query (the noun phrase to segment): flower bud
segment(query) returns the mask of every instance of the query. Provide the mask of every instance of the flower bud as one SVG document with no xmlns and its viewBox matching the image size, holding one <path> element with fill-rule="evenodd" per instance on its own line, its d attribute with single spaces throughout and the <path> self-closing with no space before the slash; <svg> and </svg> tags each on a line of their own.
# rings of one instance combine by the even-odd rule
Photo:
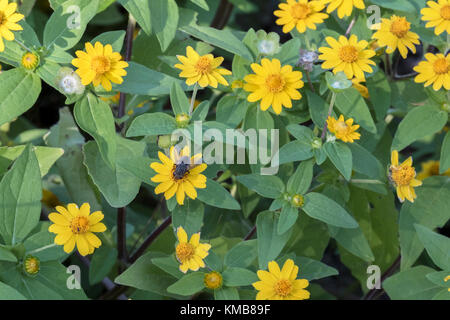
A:
<svg viewBox="0 0 450 320">
<path fill-rule="evenodd" d="M 260 30 L 255 34 L 257 35 L 256 46 L 259 53 L 260 54 L 264 56 L 271 56 L 277 54 L 280 50 L 280 40 L 279 35 L 271 31 L 268 35 L 264 30 Z"/>
<path fill-rule="evenodd" d="M 190 119 L 190 118 L 187 114 L 183 113 L 176 115 L 176 123 L 178 128 L 186 128 L 188 126 Z"/>
<path fill-rule="evenodd" d="M 58 88 L 66 94 L 70 95 L 74 94 L 79 95 L 83 93 L 86 87 L 81 83 L 81 80 L 78 74 L 74 72 L 74 70 L 68 67 L 62 67 L 59 71 L 57 76 L 56 81 Z"/>
<path fill-rule="evenodd" d="M 291 200 L 291 204 L 295 207 L 299 208 L 303 206 L 304 204 L 304 198 L 303 196 L 299 194 L 295 194 L 292 198 Z"/>
<path fill-rule="evenodd" d="M 221 274 L 215 271 L 211 271 L 213 272 L 207 273 L 204 277 L 204 281 L 205 287 L 209 288 L 210 289 L 217 289 L 221 287 L 223 282 L 223 278 Z"/>
<path fill-rule="evenodd" d="M 25 258 L 23 265 L 23 268 L 25 273 L 30 276 L 34 276 L 39 272 L 40 268 L 40 260 L 36 257 L 29 255 Z"/>
<path fill-rule="evenodd" d="M 40 61 L 40 56 L 33 52 L 27 52 L 25 53 L 24 53 L 21 60 L 21 64 L 25 69 L 29 70 L 33 70 L 39 65 Z"/>
</svg>

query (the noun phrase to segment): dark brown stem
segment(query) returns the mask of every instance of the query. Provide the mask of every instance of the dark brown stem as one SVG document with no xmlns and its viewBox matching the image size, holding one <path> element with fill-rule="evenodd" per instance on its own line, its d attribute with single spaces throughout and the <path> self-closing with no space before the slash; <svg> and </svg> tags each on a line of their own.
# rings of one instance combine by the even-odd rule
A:
<svg viewBox="0 0 450 320">
<path fill-rule="evenodd" d="M 121 262 L 125 262 L 127 259 L 126 236 L 126 209 L 127 208 L 123 207 L 122 208 L 118 208 L 117 215 L 117 242 L 118 254 L 118 258 Z M 120 263 L 119 268 L 119 273 L 121 273 L 122 269 L 123 269 Z"/>
<path fill-rule="evenodd" d="M 256 230 L 256 226 L 255 225 L 243 239 L 244 241 L 248 240 L 255 234 Z"/>
<path fill-rule="evenodd" d="M 310 88 L 313 93 L 315 92 L 314 87 L 311 80 L 309 71 L 307 70 L 305 70 L 305 71 L 307 78 Z"/>
<path fill-rule="evenodd" d="M 392 76 L 392 71 L 390 59 L 389 54 L 385 53 L 385 72 L 388 76 L 389 77 L 391 78 Z"/>
<path fill-rule="evenodd" d="M 227 0 L 221 0 L 221 1 L 217 9 L 215 16 L 212 21 L 210 25 L 212 27 L 218 29 L 223 29 L 226 25 L 231 15 L 231 13 L 233 9 L 233 4 L 231 3 Z"/>
<path fill-rule="evenodd" d="M 381 277 L 380 282 L 382 284 L 384 280 L 390 276 L 397 270 L 400 265 L 401 261 L 401 257 L 400 254 L 397 258 L 389 268 L 385 271 Z M 382 288 L 380 289 L 372 289 L 364 296 L 363 300 L 373 300 L 375 296 L 379 294 L 385 290 Z"/>
<path fill-rule="evenodd" d="M 134 263 L 146 250 L 161 233 L 170 225 L 172 221 L 172 217 L 168 216 L 144 241 L 141 245 L 136 251 L 130 258 L 129 261 L 130 263 Z"/>
</svg>

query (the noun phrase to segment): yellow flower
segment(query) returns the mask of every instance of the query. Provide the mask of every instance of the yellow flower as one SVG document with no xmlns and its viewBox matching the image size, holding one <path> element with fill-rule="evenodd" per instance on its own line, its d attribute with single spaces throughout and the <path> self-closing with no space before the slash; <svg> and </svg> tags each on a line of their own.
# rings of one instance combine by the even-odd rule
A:
<svg viewBox="0 0 450 320">
<path fill-rule="evenodd" d="M 350 118 L 344 121 L 344 116 L 340 115 L 339 119 L 337 120 L 333 117 L 328 117 L 327 122 L 327 126 L 329 131 L 334 134 L 336 138 L 341 140 L 344 142 L 348 142 L 352 143 L 356 140 L 360 139 L 360 134 L 355 131 L 361 126 L 357 125 L 353 125 L 354 119 Z"/>
<path fill-rule="evenodd" d="M 372 73 L 373 71 L 369 64 L 375 65 L 375 62 L 369 59 L 375 55 L 374 51 L 370 49 L 366 49 L 368 45 L 368 42 L 364 40 L 358 42 L 357 36 L 351 35 L 349 39 L 343 36 L 339 36 L 339 41 L 331 37 L 326 37 L 326 41 L 330 46 L 332 48 L 324 47 L 319 48 L 319 52 L 323 53 L 318 58 L 324 60 L 321 67 L 324 69 L 328 69 L 332 68 L 334 74 L 343 71 L 350 80 L 354 77 L 364 80 L 365 79 L 364 72 Z"/>
<path fill-rule="evenodd" d="M 315 30 L 317 29 L 316 24 L 323 23 L 324 19 L 328 18 L 328 14 L 319 12 L 324 9 L 325 6 L 319 1 L 297 0 L 287 0 L 287 3 L 283 3 L 279 4 L 280 10 L 273 11 L 275 16 L 280 17 L 276 21 L 276 25 L 283 25 L 283 33 L 289 33 L 295 26 L 299 33 L 304 33 L 307 28 Z"/>
<path fill-rule="evenodd" d="M 204 281 L 205 287 L 206 287 L 213 290 L 221 287 L 223 282 L 223 278 L 221 274 L 215 271 L 213 271 L 204 275 Z"/>
<path fill-rule="evenodd" d="M 200 243 L 200 233 L 196 233 L 192 235 L 190 240 L 188 242 L 188 237 L 186 232 L 181 226 L 177 228 L 177 233 L 178 243 L 175 250 L 176 257 L 180 264 L 179 268 L 184 274 L 189 270 L 196 271 L 200 268 L 204 268 L 205 266 L 203 259 L 207 257 L 209 253 L 209 249 L 211 248 L 211 244 Z"/>
<path fill-rule="evenodd" d="M 278 59 L 269 60 L 265 58 L 261 60 L 261 65 L 254 63 L 250 65 L 255 74 L 246 75 L 245 79 L 244 90 L 248 92 L 252 92 L 247 99 L 250 102 L 255 102 L 261 100 L 260 106 L 263 111 L 267 110 L 271 106 L 276 114 L 280 114 L 283 106 L 287 108 L 292 108 L 292 100 L 299 100 L 302 96 L 298 90 L 304 86 L 302 79 L 302 73 L 299 71 L 294 71 L 291 65 L 282 66 Z"/>
<path fill-rule="evenodd" d="M 325 4 L 329 4 L 327 8 L 327 13 L 331 13 L 337 9 L 337 13 L 339 18 L 341 19 L 346 16 L 350 16 L 352 14 L 353 8 L 354 7 L 358 8 L 359 9 L 364 9 L 365 5 L 363 0 L 323 0 L 321 1 Z"/>
<path fill-rule="evenodd" d="M 450 280 L 450 275 L 449 275 L 445 277 L 444 280 L 446 282 Z M 449 293 L 450 292 L 450 288 L 448 288 Z"/>
<path fill-rule="evenodd" d="M 446 90 L 450 90 L 450 55 L 445 56 L 440 53 L 436 54 L 429 53 L 425 54 L 426 61 L 421 61 L 417 66 L 412 69 L 419 73 L 415 78 L 415 82 L 420 83 L 425 82 L 424 86 L 426 87 L 433 84 L 433 88 L 436 92 L 443 86 Z"/>
<path fill-rule="evenodd" d="M 299 270 L 298 266 L 295 266 L 292 259 L 288 259 L 284 264 L 281 271 L 278 264 L 274 261 L 269 262 L 268 267 L 269 271 L 259 270 L 257 274 L 260 281 L 255 282 L 252 284 L 255 289 L 259 291 L 256 296 L 256 300 L 302 300 L 310 298 L 310 293 L 305 289 L 309 284 L 308 280 L 304 279 L 296 279 Z"/>
<path fill-rule="evenodd" d="M 427 178 L 431 176 L 436 176 L 440 175 L 439 173 L 440 163 L 439 161 L 431 160 L 421 164 L 422 168 L 422 171 L 417 175 L 417 179 L 422 180 L 422 181 Z M 450 178 L 450 169 L 448 169 L 441 175 L 449 176 Z"/>
<path fill-rule="evenodd" d="M 179 152 L 175 147 L 171 147 L 170 152 L 170 158 L 169 158 L 161 152 L 158 152 L 159 159 L 163 163 L 155 162 L 151 163 L 150 167 L 158 173 L 150 179 L 159 184 L 155 189 L 156 194 L 164 193 L 165 199 L 168 200 L 176 194 L 177 204 L 184 205 L 185 194 L 192 199 L 197 198 L 197 193 L 196 188 L 206 188 L 206 177 L 200 173 L 204 171 L 208 166 L 202 162 L 202 154 L 197 154 L 191 157 L 188 145 Z"/>
<path fill-rule="evenodd" d="M 40 60 L 39 56 L 34 53 L 30 52 L 25 52 L 27 53 L 23 54 L 21 61 L 21 64 L 25 69 L 30 70 L 34 70 L 39 64 Z"/>
<path fill-rule="evenodd" d="M 422 9 L 421 12 L 422 16 L 421 20 L 426 21 L 430 21 L 426 23 L 426 28 L 431 28 L 435 27 L 435 34 L 439 35 L 445 31 L 450 34 L 450 0 L 438 0 L 437 2 L 433 1 L 428 1 L 427 4 L 428 7 Z"/>
<path fill-rule="evenodd" d="M 96 42 L 94 46 L 89 42 L 85 44 L 85 51 L 76 50 L 76 56 L 79 57 L 72 60 L 72 64 L 79 69 L 75 71 L 80 77 L 84 86 L 88 85 L 92 82 L 95 87 L 101 84 L 106 91 L 111 91 L 112 87 L 111 82 L 118 84 L 123 82 L 123 77 L 127 75 L 125 68 L 128 67 L 128 63 L 122 60 L 122 56 L 117 52 L 113 52 L 112 46 L 108 44 L 104 46 L 99 42 Z"/>
<path fill-rule="evenodd" d="M 13 31 L 19 31 L 24 29 L 17 23 L 24 18 L 24 15 L 15 12 L 17 8 L 17 3 L 10 3 L 6 0 L 0 0 L 0 52 L 3 52 L 5 48 L 3 38 L 8 41 L 12 41 L 15 39 Z"/>
<path fill-rule="evenodd" d="M 217 88 L 219 83 L 225 86 L 229 85 L 223 76 L 224 75 L 232 75 L 231 71 L 224 68 L 218 68 L 224 60 L 223 56 L 215 58 L 212 54 L 208 54 L 201 56 L 189 45 L 186 50 L 187 56 L 177 55 L 177 59 L 182 63 L 174 66 L 182 71 L 179 75 L 180 77 L 187 78 L 186 83 L 188 86 L 198 83 L 202 88 L 209 86 Z"/>
<path fill-rule="evenodd" d="M 363 79 L 353 78 L 352 81 L 353 85 L 352 85 L 361 95 L 362 96 L 367 99 L 370 98 L 369 92 L 367 87 L 360 83 L 366 81 Z"/>
<path fill-rule="evenodd" d="M 416 33 L 410 31 L 410 24 L 405 17 L 399 17 L 394 15 L 389 19 L 382 19 L 381 26 L 380 30 L 373 34 L 372 39 L 377 39 L 380 46 L 387 46 L 386 52 L 389 54 L 393 52 L 398 49 L 401 55 L 405 60 L 406 56 L 407 58 L 408 48 L 414 53 L 416 53 L 416 49 L 415 44 L 420 44 L 419 37 Z"/>
<path fill-rule="evenodd" d="M 61 206 L 56 207 L 57 212 L 50 213 L 48 217 L 54 224 L 50 225 L 48 230 L 53 233 L 57 234 L 53 242 L 58 245 L 64 245 L 64 251 L 68 253 L 72 252 L 76 244 L 79 253 L 83 256 L 93 253 L 95 249 L 101 246 L 101 240 L 93 232 L 103 232 L 106 230 L 106 226 L 100 222 L 104 217 L 103 213 L 100 211 L 96 211 L 90 214 L 90 206 L 88 203 L 84 203 L 80 208 L 75 203 L 68 204 L 67 209 Z"/>
<path fill-rule="evenodd" d="M 391 154 L 391 164 L 389 170 L 389 178 L 393 184 L 396 188 L 397 196 L 402 203 L 405 199 L 405 198 L 411 202 L 417 197 L 413 188 L 422 185 L 422 181 L 415 179 L 416 173 L 414 167 L 412 167 L 412 157 L 410 157 L 401 164 L 399 166 L 398 151 L 394 150 Z"/>
</svg>

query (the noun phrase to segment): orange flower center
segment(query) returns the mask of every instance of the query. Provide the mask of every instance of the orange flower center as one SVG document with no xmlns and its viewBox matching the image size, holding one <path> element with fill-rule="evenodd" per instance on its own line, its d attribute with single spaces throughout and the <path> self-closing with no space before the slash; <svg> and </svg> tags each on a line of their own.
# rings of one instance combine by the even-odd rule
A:
<svg viewBox="0 0 450 320">
<path fill-rule="evenodd" d="M 288 296 L 291 292 L 292 290 L 292 286 L 291 282 L 285 279 L 282 279 L 277 281 L 274 287 L 274 290 L 277 295 L 284 297 Z"/>
<path fill-rule="evenodd" d="M 96 73 L 97 74 L 101 74 L 101 75 L 109 71 L 111 67 L 111 63 L 110 63 L 109 59 L 103 56 L 97 56 L 93 58 L 91 62 L 91 67 Z"/>
<path fill-rule="evenodd" d="M 277 74 L 272 74 L 267 77 L 265 82 L 268 90 L 269 91 L 272 93 L 278 93 L 284 90 L 285 82 L 281 75 Z"/>
<path fill-rule="evenodd" d="M 410 23 L 404 18 L 397 18 L 396 20 L 392 22 L 390 29 L 391 33 L 392 33 L 399 38 L 402 38 L 407 34 L 410 29 Z"/>
<path fill-rule="evenodd" d="M 86 233 L 89 229 L 89 222 L 87 218 L 83 216 L 80 216 L 72 219 L 70 227 L 71 229 L 74 234 L 81 234 Z"/>
<path fill-rule="evenodd" d="M 445 20 L 450 20 L 450 5 L 446 5 L 444 6 L 440 9 L 440 13 L 441 17 Z"/>
<path fill-rule="evenodd" d="M 180 243 L 176 248 L 176 255 L 178 260 L 183 263 L 188 260 L 192 258 L 195 252 L 195 248 L 189 243 Z"/>
<path fill-rule="evenodd" d="M 343 61 L 348 63 L 352 63 L 358 60 L 358 50 L 353 46 L 351 45 L 342 46 L 339 52 L 339 58 Z"/>
<path fill-rule="evenodd" d="M 216 289 L 222 286 L 222 278 L 221 274 L 215 271 L 213 271 L 205 275 L 204 279 L 204 283 L 207 288 L 212 289 Z"/>
<path fill-rule="evenodd" d="M 297 3 L 291 7 L 291 13 L 294 18 L 297 19 L 301 20 L 307 18 L 308 16 L 311 12 L 311 10 L 308 5 L 304 4 Z"/>
<path fill-rule="evenodd" d="M 334 128 L 337 135 L 343 135 L 347 134 L 348 130 L 348 127 L 346 123 L 342 121 L 337 121 Z"/>
<path fill-rule="evenodd" d="M 433 65 L 433 70 L 434 68 L 435 73 L 439 75 L 448 73 L 450 70 L 450 66 L 446 58 L 440 58 L 435 61 Z"/>
<path fill-rule="evenodd" d="M 196 64 L 195 63 L 195 68 L 198 73 L 202 73 L 203 74 L 209 72 L 211 65 L 210 59 L 208 59 L 208 57 L 203 56 L 205 57 L 200 57 Z"/>
<path fill-rule="evenodd" d="M 415 170 L 413 167 L 409 166 L 397 166 L 399 167 L 394 167 L 390 170 L 392 170 L 392 176 L 391 174 L 392 179 L 398 187 L 399 186 L 405 186 L 409 185 L 412 179 L 414 178 L 415 174 Z"/>
</svg>

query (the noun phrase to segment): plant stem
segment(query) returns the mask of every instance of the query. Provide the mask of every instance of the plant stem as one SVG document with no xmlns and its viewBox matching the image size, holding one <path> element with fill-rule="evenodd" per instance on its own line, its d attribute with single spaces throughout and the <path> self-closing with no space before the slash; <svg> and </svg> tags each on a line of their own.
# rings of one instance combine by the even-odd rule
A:
<svg viewBox="0 0 450 320">
<path fill-rule="evenodd" d="M 32 50 L 26 46 L 21 42 L 15 38 L 14 41 L 25 50 L 28 52 L 32 52 Z"/>
<path fill-rule="evenodd" d="M 310 72 L 307 70 L 305 70 L 305 72 L 310 88 L 313 93 L 315 92 L 315 90 L 310 77 Z"/>
<path fill-rule="evenodd" d="M 384 183 L 378 180 L 374 180 L 360 179 L 351 179 L 350 182 L 355 183 L 372 184 L 384 184 Z"/>
<path fill-rule="evenodd" d="M 223 29 L 226 25 L 231 15 L 231 13 L 233 9 L 233 4 L 231 3 L 227 0 L 221 0 L 221 1 L 218 7 L 215 15 L 210 25 L 212 27 L 218 29 Z"/>
<path fill-rule="evenodd" d="M 399 255 L 395 261 L 393 263 L 385 272 L 381 277 L 380 281 L 381 285 L 383 281 L 394 273 L 400 265 L 401 261 L 401 256 Z M 372 289 L 364 296 L 363 300 L 372 300 L 378 292 L 379 291 L 385 291 L 382 289 Z"/>
<path fill-rule="evenodd" d="M 390 77 L 388 78 L 392 78 L 392 71 L 391 67 L 390 58 L 389 54 L 385 53 L 385 73 Z"/>
<path fill-rule="evenodd" d="M 255 234 L 256 230 L 256 226 L 255 225 L 243 239 L 244 241 L 248 240 Z"/>
<path fill-rule="evenodd" d="M 198 90 L 198 83 L 195 83 L 193 90 L 192 96 L 191 99 L 189 114 L 189 117 L 191 117 L 193 112 L 194 106 L 195 101 Z"/>
<path fill-rule="evenodd" d="M 118 208 L 117 215 L 117 242 L 118 254 L 118 258 L 121 262 L 125 262 L 127 259 L 126 237 L 126 209 L 127 208 L 123 207 L 122 208 Z M 119 272 L 121 272 L 122 268 L 119 264 Z"/>
<path fill-rule="evenodd" d="M 350 23 L 345 33 L 345 37 L 347 37 L 348 39 L 349 34 L 350 34 L 353 27 L 356 21 L 356 17 L 353 17 L 353 18 Z"/>
<path fill-rule="evenodd" d="M 328 113 L 327 119 L 324 120 L 326 120 L 331 116 L 333 109 L 337 94 L 334 92 L 332 92 L 332 95 L 329 108 Z M 321 139 L 324 140 L 327 130 L 327 122 L 325 121 L 324 127 L 322 132 Z"/>
<path fill-rule="evenodd" d="M 170 225 L 172 221 L 172 217 L 169 215 L 145 240 L 132 256 L 130 257 L 129 261 L 130 263 L 134 263 L 146 250 L 159 235 Z"/>
</svg>

